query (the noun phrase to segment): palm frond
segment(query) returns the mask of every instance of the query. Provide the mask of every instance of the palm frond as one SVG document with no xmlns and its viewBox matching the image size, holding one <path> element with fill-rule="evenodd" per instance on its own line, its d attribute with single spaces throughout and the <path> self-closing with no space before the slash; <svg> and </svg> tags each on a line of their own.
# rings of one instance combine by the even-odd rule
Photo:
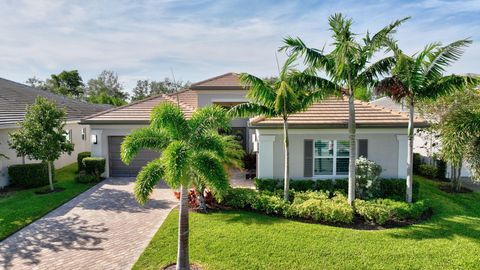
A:
<svg viewBox="0 0 480 270">
<path fill-rule="evenodd" d="M 427 85 L 420 89 L 415 93 L 416 98 L 423 99 L 434 99 L 439 96 L 452 93 L 456 91 L 460 91 L 468 88 L 477 87 L 480 83 L 480 79 L 476 77 L 470 76 L 465 76 L 455 75 L 451 75 L 445 76 L 431 82 Z"/>
<path fill-rule="evenodd" d="M 160 129 L 154 129 L 150 127 L 143 128 L 137 129 L 130 134 L 126 136 L 121 145 L 121 159 L 125 164 L 129 164 L 136 155 L 143 149 L 147 149 L 155 151 L 160 152 L 168 145 L 170 141 L 170 137 L 164 130 Z"/>
<path fill-rule="evenodd" d="M 201 151 L 194 154 L 192 158 L 191 166 L 195 174 L 214 192 L 215 196 L 220 198 L 223 197 L 224 192 L 228 189 L 229 184 L 229 180 L 221 161 L 214 155 L 208 152 Z"/>
<path fill-rule="evenodd" d="M 438 48 L 431 53 L 427 54 L 428 60 L 425 65 L 424 75 L 429 78 L 436 77 L 441 77 L 447 66 L 460 59 L 466 47 L 472 43 L 472 40 L 467 39 L 463 39 L 451 43 L 445 46 Z"/>
<path fill-rule="evenodd" d="M 286 81 L 281 81 L 278 88 L 275 103 L 274 105 L 275 111 L 280 112 L 287 114 L 291 112 L 295 112 L 297 110 L 298 104 L 298 98 L 297 94 L 292 88 Z"/>
<path fill-rule="evenodd" d="M 381 59 L 367 67 L 363 72 L 359 74 L 356 83 L 357 86 L 365 86 L 372 85 L 376 81 L 382 76 L 387 75 L 395 65 L 396 61 L 395 56 L 392 56 Z"/>
<path fill-rule="evenodd" d="M 223 137 L 215 132 L 211 132 L 209 133 L 205 133 L 194 136 L 190 143 L 191 143 L 192 148 L 199 151 L 208 151 L 214 153 L 220 158 L 224 158 L 225 156 L 225 151 L 226 151 L 222 137 Z"/>
<path fill-rule="evenodd" d="M 375 34 L 370 38 L 368 32 L 364 40 L 365 47 L 365 52 L 372 54 L 382 47 L 387 47 L 390 45 L 394 45 L 391 40 L 391 35 L 395 33 L 397 28 L 404 22 L 412 17 L 406 17 L 395 21 L 383 28 Z M 396 48 L 393 46 L 391 49 Z"/>
<path fill-rule="evenodd" d="M 242 146 L 239 141 L 234 137 L 236 136 L 221 136 L 222 143 L 225 150 L 225 154 L 223 160 L 222 158 L 222 162 L 227 169 L 234 168 L 238 169 L 242 169 L 244 165 L 243 162 L 243 158 L 245 154 L 245 151 L 244 151 Z"/>
<path fill-rule="evenodd" d="M 277 114 L 273 109 L 254 103 L 248 102 L 250 103 L 244 103 L 237 105 L 233 107 L 229 110 L 229 114 L 233 117 L 245 117 L 260 116 L 273 117 L 277 116 Z"/>
<path fill-rule="evenodd" d="M 140 204 L 144 205 L 147 201 L 149 196 L 152 192 L 156 184 L 163 178 L 164 174 L 163 168 L 160 159 L 155 159 L 142 168 L 138 175 L 137 175 L 135 184 L 134 189 L 134 194 L 135 198 Z"/>
<path fill-rule="evenodd" d="M 187 120 L 190 127 L 191 137 L 198 136 L 205 132 L 213 130 L 224 129 L 228 129 L 230 125 L 231 118 L 228 113 L 226 109 L 216 105 L 211 105 L 213 106 L 209 106 L 197 109 L 192 115 L 191 119 Z"/>
<path fill-rule="evenodd" d="M 182 111 L 178 105 L 168 102 L 163 102 L 153 108 L 151 115 L 151 121 L 150 126 L 156 129 L 163 129 L 168 132 L 173 139 L 177 139 L 185 137 L 185 135 L 189 133 L 189 127 L 184 115 Z"/>
<path fill-rule="evenodd" d="M 322 50 L 307 47 L 303 41 L 299 38 L 288 37 L 284 39 L 284 46 L 279 49 L 282 51 L 286 51 L 292 54 L 296 54 L 300 55 L 304 57 L 304 63 L 310 66 L 317 67 L 315 68 L 321 67 L 330 70 L 333 66 L 332 62 L 328 57 L 328 56 L 324 54 Z"/>
<path fill-rule="evenodd" d="M 188 181 L 190 180 L 190 175 L 188 175 L 188 169 L 190 165 L 191 157 L 191 153 L 188 151 L 189 149 L 188 145 L 182 141 L 173 141 L 168 145 L 162 153 L 161 160 L 162 165 L 164 172 L 164 180 L 170 187 L 175 188 L 179 187 L 181 185 L 188 185 Z"/>
<path fill-rule="evenodd" d="M 243 84 L 248 85 L 249 89 L 246 96 L 249 100 L 267 107 L 270 107 L 274 103 L 275 97 L 275 92 L 269 84 L 265 81 L 255 76 L 243 72 L 240 76 L 240 80 Z"/>
<path fill-rule="evenodd" d="M 381 95 L 385 95 L 391 97 L 393 100 L 398 101 L 402 100 L 404 98 L 409 95 L 409 91 L 406 85 L 400 80 L 395 76 L 391 77 L 388 77 L 382 80 L 376 85 L 375 90 L 376 93 Z"/>
</svg>

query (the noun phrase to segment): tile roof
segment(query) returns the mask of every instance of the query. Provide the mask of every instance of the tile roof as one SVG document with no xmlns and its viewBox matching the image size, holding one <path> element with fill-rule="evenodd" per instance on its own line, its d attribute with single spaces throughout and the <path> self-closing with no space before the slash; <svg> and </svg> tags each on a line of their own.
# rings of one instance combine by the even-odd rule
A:
<svg viewBox="0 0 480 270">
<path fill-rule="evenodd" d="M 69 121 L 78 120 L 91 114 L 103 111 L 112 107 L 108 105 L 92 104 L 69 98 L 31 87 L 23 84 L 0 78 L 0 127 L 5 126 L 14 126 L 19 122 L 23 120 L 26 112 L 26 106 L 34 103 L 37 96 L 42 96 L 56 103 L 58 107 L 65 108 L 67 112 L 67 118 Z"/>
<path fill-rule="evenodd" d="M 330 98 L 314 104 L 304 112 L 297 113 L 289 116 L 289 126 L 294 127 L 304 127 L 309 128 L 316 127 L 320 128 L 333 127 L 343 128 L 348 126 L 348 99 Z M 389 109 L 369 103 L 356 100 L 355 103 L 356 123 L 357 127 L 407 127 L 408 123 L 408 114 Z M 256 117 L 251 120 L 252 127 L 276 127 L 283 124 L 283 120 L 278 117 L 274 118 Z M 415 118 L 416 127 L 425 127 L 428 123 L 420 118 Z"/>
<path fill-rule="evenodd" d="M 100 124 L 104 123 L 111 124 L 148 124 L 150 120 L 150 115 L 153 108 L 162 102 L 168 102 L 177 103 L 177 94 L 161 94 L 119 107 L 115 108 L 84 118 L 81 122 L 85 124 Z M 189 118 L 197 106 L 197 96 L 195 91 L 189 90 L 184 90 L 178 94 L 180 102 L 180 106 L 186 117 Z"/>
<path fill-rule="evenodd" d="M 190 89 L 197 90 L 245 90 L 245 87 L 241 83 L 239 78 L 239 74 L 231 72 L 221 75 L 202 81 L 195 83 L 190 86 Z"/>
</svg>

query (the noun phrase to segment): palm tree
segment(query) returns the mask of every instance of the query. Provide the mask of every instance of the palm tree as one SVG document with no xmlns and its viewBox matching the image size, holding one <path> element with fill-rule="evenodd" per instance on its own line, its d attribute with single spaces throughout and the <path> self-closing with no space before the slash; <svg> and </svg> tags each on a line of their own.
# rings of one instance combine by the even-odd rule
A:
<svg viewBox="0 0 480 270">
<path fill-rule="evenodd" d="M 333 50 L 329 53 L 324 53 L 323 49 L 321 50 L 308 47 L 300 38 L 287 37 L 284 41 L 285 45 L 281 49 L 294 54 L 298 53 L 302 55 L 310 70 L 316 74 L 319 79 L 327 80 L 342 92 L 341 94 L 348 96 L 349 112 L 348 130 L 349 134 L 349 149 L 348 202 L 352 205 L 355 198 L 355 170 L 356 148 L 356 134 L 354 98 L 357 89 L 363 89 L 373 86 L 379 76 L 386 75 L 394 64 L 396 59 L 392 56 L 383 58 L 373 63 L 370 63 L 372 59 L 381 48 L 386 48 L 387 41 L 391 40 L 391 35 L 395 32 L 397 27 L 409 17 L 396 21 L 385 27 L 371 37 L 368 31 L 361 44 L 355 38 L 356 34 L 351 31 L 352 20 L 346 18 L 341 14 L 335 14 L 329 17 L 330 32 L 332 32 L 333 44 Z M 322 73 L 326 74 L 326 77 L 320 77 Z"/>
<path fill-rule="evenodd" d="M 280 70 L 278 78 L 273 78 L 269 81 L 261 79 L 253 75 L 245 73 L 240 75 L 241 82 L 248 88 L 247 97 L 250 103 L 244 103 L 233 107 L 230 111 L 232 115 L 239 117 L 257 116 L 272 117 L 280 117 L 283 119 L 284 155 L 284 200 L 288 202 L 289 196 L 289 147 L 288 124 L 288 119 L 290 115 L 305 110 L 313 103 L 334 92 L 335 85 L 327 81 L 317 78 L 306 72 L 300 72 L 293 67 L 297 57 L 294 53 L 286 61 Z"/>
<path fill-rule="evenodd" d="M 465 47 L 469 45 L 473 41 L 467 39 L 463 39 L 444 46 L 437 42 L 428 45 L 421 51 L 411 56 L 405 54 L 392 42 L 388 45 L 394 53 L 396 64 L 392 71 L 392 76 L 384 79 L 376 86 L 377 93 L 388 95 L 393 99 L 397 101 L 405 100 L 409 107 L 408 140 L 407 160 L 406 201 L 412 203 L 413 177 L 413 153 L 414 131 L 414 107 L 416 102 L 420 100 L 434 99 L 442 95 L 473 86 L 478 82 L 477 78 L 466 76 L 450 75 L 444 76 L 445 69 L 452 63 L 460 58 L 463 53 Z"/>
<path fill-rule="evenodd" d="M 178 105 L 166 102 L 159 105 L 152 110 L 150 126 L 135 130 L 123 140 L 121 147 L 121 155 L 122 161 L 129 164 L 141 149 L 147 149 L 159 152 L 161 156 L 145 165 L 137 176 L 134 189 L 135 198 L 139 203 L 145 204 L 155 185 L 162 179 L 172 188 L 181 190 L 178 239 L 177 269 L 189 269 L 188 238 L 189 234 L 188 223 L 188 191 L 192 184 L 192 179 L 198 177 L 211 188 L 216 195 L 221 196 L 228 187 L 227 175 L 222 164 L 225 152 L 224 145 L 217 133 L 219 129 L 227 129 L 230 123 L 230 119 L 225 110 L 217 106 L 206 107 L 196 110 L 188 121 Z"/>
</svg>

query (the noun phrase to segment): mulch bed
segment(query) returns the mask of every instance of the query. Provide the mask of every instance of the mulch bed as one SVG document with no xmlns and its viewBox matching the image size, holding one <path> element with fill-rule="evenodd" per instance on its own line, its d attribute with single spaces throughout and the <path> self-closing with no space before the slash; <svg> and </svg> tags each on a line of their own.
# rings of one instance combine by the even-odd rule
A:
<svg viewBox="0 0 480 270">
<path fill-rule="evenodd" d="M 203 270 L 203 269 L 200 265 L 196 264 L 190 264 L 190 270 Z M 166 270 L 176 270 L 176 262 L 175 264 L 171 264 L 161 269 Z"/>
<path fill-rule="evenodd" d="M 61 192 L 65 190 L 64 188 L 54 188 L 54 190 L 51 190 L 49 187 L 48 189 L 44 189 L 33 192 L 38 195 L 43 195 L 57 192 Z"/>
</svg>

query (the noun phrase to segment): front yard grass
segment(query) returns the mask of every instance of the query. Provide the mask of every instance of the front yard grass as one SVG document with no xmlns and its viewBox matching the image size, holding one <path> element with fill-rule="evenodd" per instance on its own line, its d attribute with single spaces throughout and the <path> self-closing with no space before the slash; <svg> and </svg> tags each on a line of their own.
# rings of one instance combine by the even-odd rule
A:
<svg viewBox="0 0 480 270">
<path fill-rule="evenodd" d="M 95 184 L 84 184 L 75 182 L 74 178 L 77 167 L 76 162 L 56 171 L 55 178 L 56 180 L 55 187 L 64 188 L 64 191 L 40 195 L 33 193 L 37 190 L 45 189 L 45 187 L 23 190 L 13 191 L 0 197 L 0 240 L 1 240 L 34 221 L 88 189 Z"/>
<path fill-rule="evenodd" d="M 448 194 L 438 190 L 438 183 L 417 177 L 420 181 L 420 197 L 431 201 L 434 213 L 431 219 L 420 224 L 400 228 L 372 231 L 365 231 L 298 222 L 245 211 L 225 211 L 207 214 L 191 213 L 190 228 L 190 254 L 191 262 L 199 263 L 207 269 L 480 269 L 480 193 L 458 194 Z M 135 265 L 133 269 L 157 269 L 175 261 L 177 242 L 177 225 L 178 211 L 174 210 L 161 227 Z"/>
</svg>

